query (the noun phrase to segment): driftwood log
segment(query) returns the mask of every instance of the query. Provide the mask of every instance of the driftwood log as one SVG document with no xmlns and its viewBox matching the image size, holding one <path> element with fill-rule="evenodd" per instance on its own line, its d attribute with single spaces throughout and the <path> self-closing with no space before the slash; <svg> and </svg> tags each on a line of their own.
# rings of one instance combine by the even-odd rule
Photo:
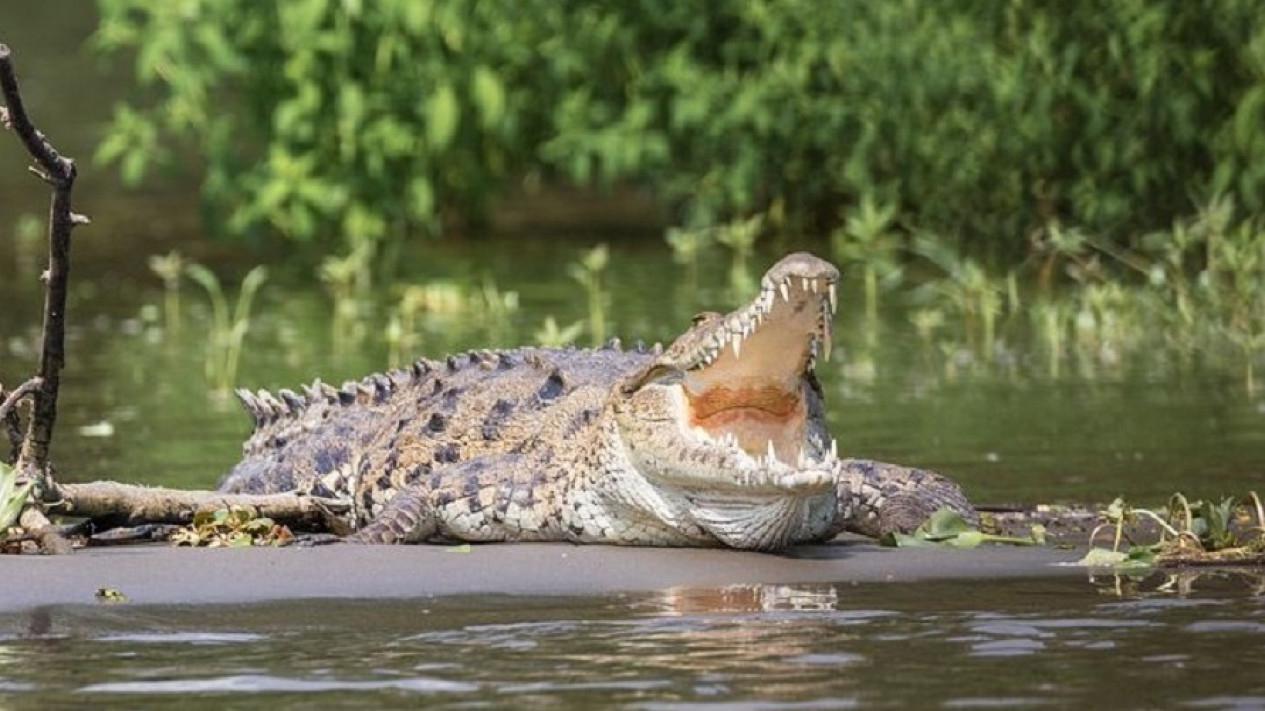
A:
<svg viewBox="0 0 1265 711">
<path fill-rule="evenodd" d="M 50 511 L 120 525 L 131 526 L 150 523 L 189 524 L 197 512 L 234 507 L 252 508 L 259 516 L 272 519 L 278 523 L 306 530 L 326 523 L 329 515 L 345 512 L 349 506 L 346 502 L 286 493 L 262 495 L 225 494 L 213 491 L 175 489 L 132 485 L 106 481 L 57 485 L 59 500 L 49 504 Z"/>
</svg>

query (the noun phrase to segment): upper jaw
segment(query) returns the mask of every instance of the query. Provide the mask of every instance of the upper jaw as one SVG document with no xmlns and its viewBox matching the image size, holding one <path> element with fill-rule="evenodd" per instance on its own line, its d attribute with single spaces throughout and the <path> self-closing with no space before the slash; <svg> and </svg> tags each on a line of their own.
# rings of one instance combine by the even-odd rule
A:
<svg viewBox="0 0 1265 711">
<path fill-rule="evenodd" d="M 728 351 L 749 372 L 755 372 L 768 362 L 751 363 L 742 356 L 764 340 L 768 349 L 783 351 L 801 344 L 804 349 L 796 376 L 812 371 L 818 356 L 829 359 L 833 316 L 837 308 L 838 271 L 833 265 L 807 253 L 799 252 L 783 258 L 762 276 L 760 293 L 752 302 L 724 316 L 708 315 L 664 354 L 682 371 L 702 369 L 714 364 Z"/>
</svg>

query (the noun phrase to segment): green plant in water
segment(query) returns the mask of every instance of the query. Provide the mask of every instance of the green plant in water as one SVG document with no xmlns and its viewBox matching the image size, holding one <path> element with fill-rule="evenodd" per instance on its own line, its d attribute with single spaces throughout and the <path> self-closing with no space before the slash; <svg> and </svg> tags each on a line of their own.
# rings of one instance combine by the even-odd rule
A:
<svg viewBox="0 0 1265 711">
<path fill-rule="evenodd" d="M 373 243 L 361 240 L 346 255 L 325 257 L 319 268 L 319 278 L 333 300 L 333 318 L 331 322 L 331 340 L 333 353 L 343 355 L 347 348 L 362 342 L 367 335 L 362 314 L 368 303 L 368 295 L 372 285 L 372 264 L 376 248 Z"/>
<path fill-rule="evenodd" d="M 664 238 L 670 248 L 675 262 L 686 267 L 687 274 L 686 283 L 690 287 L 691 293 L 697 290 L 699 279 L 700 258 L 702 253 L 714 240 L 710 230 L 688 229 L 677 227 L 668 228 Z"/>
<path fill-rule="evenodd" d="M 937 294 L 962 316 L 966 341 L 975 345 L 975 350 L 991 360 L 996 340 L 996 322 L 1001 313 L 1003 288 L 1000 280 L 993 278 L 978 261 L 957 252 L 944 241 L 929 234 L 923 234 L 916 239 L 914 250 L 946 272 L 943 278 L 929 282 L 915 291 L 915 299 L 928 300 L 929 293 Z"/>
<path fill-rule="evenodd" d="M 22 510 L 34 486 L 35 481 L 29 481 L 19 486 L 17 482 L 17 470 L 14 466 L 0 461 L 0 536 L 4 535 L 9 528 L 15 525 Z"/>
<path fill-rule="evenodd" d="M 166 331 L 170 334 L 178 334 L 180 319 L 180 287 L 185 265 L 184 256 L 178 251 L 174 250 L 165 255 L 151 255 L 148 260 L 148 265 L 151 271 L 162 280 L 164 288 L 163 314 Z"/>
<path fill-rule="evenodd" d="M 731 262 L 729 276 L 729 288 L 736 294 L 746 293 L 754 289 L 755 277 L 751 271 L 750 264 L 756 241 L 764 233 L 767 220 L 765 213 L 758 213 L 747 218 L 737 218 L 729 222 L 717 226 L 714 233 L 716 241 L 731 250 Z"/>
<path fill-rule="evenodd" d="M 258 516 L 257 512 L 250 507 L 233 506 L 225 508 L 198 511 L 192 523 L 175 531 L 168 540 L 173 544 L 179 546 L 206 547 L 240 547 L 287 544 L 293 540 L 293 535 L 287 527 L 276 524 L 272 519 Z"/>
<path fill-rule="evenodd" d="M 584 321 L 576 321 L 564 327 L 560 327 L 553 316 L 547 316 L 541 328 L 537 329 L 533 335 L 534 342 L 543 347 L 559 348 L 569 344 L 573 344 L 584 328 Z"/>
<path fill-rule="evenodd" d="M 942 310 L 932 307 L 928 307 L 914 310 L 909 318 L 925 350 L 930 350 L 936 333 L 945 324 L 945 316 Z"/>
<path fill-rule="evenodd" d="M 197 262 L 185 266 L 185 274 L 204 289 L 208 296 L 212 310 L 212 330 L 208 341 L 205 365 L 206 377 L 215 391 L 221 394 L 227 394 L 235 382 L 244 338 L 249 328 L 251 307 L 255 296 L 267 277 L 267 270 L 262 266 L 256 266 L 249 271 L 242 281 L 236 302 L 230 312 L 230 305 L 218 278 L 212 271 Z"/>
<path fill-rule="evenodd" d="M 599 345 L 606 340 L 606 307 L 607 297 L 602 288 L 602 276 L 609 263 L 609 250 L 606 244 L 600 244 L 583 253 L 579 259 L 568 266 L 568 273 L 584 290 L 588 311 L 588 328 L 593 345 Z"/>
<path fill-rule="evenodd" d="M 482 323 L 487 329 L 493 341 L 501 341 L 511 329 L 511 315 L 519 309 L 520 301 L 518 292 L 512 291 L 502 291 L 491 277 L 485 276 L 479 289 L 480 303 L 484 316 Z"/>
<path fill-rule="evenodd" d="M 836 259 L 845 265 L 860 269 L 863 276 L 865 299 L 865 314 L 870 322 L 877 322 L 880 281 L 886 286 L 895 286 L 901 279 L 903 270 L 896 257 L 901 245 L 899 237 L 893 228 L 898 211 L 896 204 L 879 204 L 868 192 L 860 201 L 857 207 L 846 215 L 843 226 L 835 230 L 831 236 L 832 251 Z"/>
</svg>

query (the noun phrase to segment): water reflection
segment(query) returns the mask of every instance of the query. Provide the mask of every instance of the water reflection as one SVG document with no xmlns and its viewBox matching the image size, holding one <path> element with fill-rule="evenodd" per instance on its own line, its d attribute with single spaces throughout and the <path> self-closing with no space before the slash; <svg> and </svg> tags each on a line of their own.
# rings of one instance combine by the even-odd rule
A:
<svg viewBox="0 0 1265 711">
<path fill-rule="evenodd" d="M 1248 673 L 1265 638 L 1265 599 L 1239 576 L 1204 575 L 1180 591 L 1158 575 L 1145 580 L 1132 597 L 1103 599 L 1094 585 L 1077 578 L 953 581 L 918 584 L 753 585 L 670 589 L 660 593 L 582 598 L 441 598 L 407 601 L 300 601 L 256 606 L 61 608 L 44 610 L 42 622 L 0 617 L 0 705 L 72 706 L 103 695 L 125 706 L 176 696 L 192 708 L 234 706 L 295 707 L 318 702 L 324 707 L 439 705 L 664 708 L 818 708 L 870 706 L 978 708 L 1034 705 L 1124 707 L 1249 705 L 1265 697 L 1265 675 Z"/>
</svg>

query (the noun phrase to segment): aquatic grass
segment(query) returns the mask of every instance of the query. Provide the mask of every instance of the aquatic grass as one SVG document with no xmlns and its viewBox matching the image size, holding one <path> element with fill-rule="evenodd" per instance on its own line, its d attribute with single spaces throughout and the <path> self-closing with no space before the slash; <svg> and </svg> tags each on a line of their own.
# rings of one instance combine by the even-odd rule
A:
<svg viewBox="0 0 1265 711">
<path fill-rule="evenodd" d="M 587 326 L 593 345 L 599 345 L 607 339 L 607 308 L 608 296 L 603 289 L 602 277 L 609 264 L 609 247 L 605 244 L 600 244 L 581 254 L 578 260 L 568 265 L 568 273 L 582 288 L 586 298 L 588 318 Z"/>
<path fill-rule="evenodd" d="M 561 328 L 554 317 L 551 315 L 546 317 L 541 327 L 536 330 L 533 335 L 533 340 L 542 347 L 553 348 L 559 348 L 574 343 L 577 337 L 583 332 L 585 325 L 583 321 L 577 321 Z"/>
<path fill-rule="evenodd" d="M 361 240 L 346 255 L 325 257 L 318 270 L 318 276 L 333 301 L 333 315 L 330 334 L 332 350 L 336 356 L 344 355 L 347 349 L 363 342 L 367 335 L 363 313 L 367 310 L 372 282 L 372 266 L 376 250 L 372 242 Z"/>
<path fill-rule="evenodd" d="M 181 317 L 180 310 L 180 295 L 181 279 L 185 266 L 184 256 L 178 250 L 173 250 L 166 255 L 151 255 L 148 259 L 148 265 L 150 269 L 162 282 L 164 287 L 163 314 L 166 332 L 173 335 L 178 334 Z"/>
<path fill-rule="evenodd" d="M 224 395 L 228 393 L 235 382 L 244 338 L 249 328 L 251 307 L 258 291 L 267 278 L 267 269 L 262 266 L 253 267 L 242 280 L 235 303 L 230 311 L 229 301 L 216 275 L 209 269 L 199 263 L 192 263 L 185 266 L 184 272 L 188 277 L 201 286 L 207 295 L 212 309 L 212 326 L 206 349 L 205 371 L 208 382 L 218 394 Z"/>
<path fill-rule="evenodd" d="M 925 303 L 938 297 L 962 317 L 965 341 L 975 352 L 983 355 L 986 360 L 992 360 L 996 344 L 997 322 L 1002 313 L 1003 301 L 1002 296 L 1010 290 L 1004 286 L 1008 281 L 991 276 L 983 264 L 956 251 L 942 238 L 923 232 L 915 238 L 913 251 L 943 270 L 944 276 L 926 283 L 914 290 L 913 297 L 917 302 Z"/>
<path fill-rule="evenodd" d="M 686 283 L 692 293 L 696 293 L 699 282 L 700 258 L 703 251 L 709 247 L 713 241 L 710 231 L 685 229 L 678 227 L 672 227 L 666 231 L 665 240 L 671 251 L 674 262 L 686 267 Z"/>
<path fill-rule="evenodd" d="M 969 352 L 976 367 L 1015 366 L 1016 358 L 998 358 L 1005 345 L 998 335 L 1009 334 L 1017 341 L 1035 344 L 1043 357 L 1038 360 L 1046 377 L 1063 378 L 1068 361 L 1077 377 L 1094 379 L 1144 358 L 1168 367 L 1187 367 L 1199 361 L 1238 371 L 1247 394 L 1257 394 L 1260 365 L 1265 354 L 1265 218 L 1237 219 L 1231 201 L 1215 197 L 1194 216 L 1138 240 L 1136 249 L 1126 250 L 1075 229 L 1051 223 L 1035 235 L 1033 255 L 1024 266 L 994 277 L 995 269 L 965 255 L 936 234 L 919 233 L 911 249 L 941 272 L 909 290 L 910 322 L 924 347 L 929 343 L 929 314 L 938 310 L 960 335 L 940 341 L 946 374 L 960 370 L 962 352 Z"/>
<path fill-rule="evenodd" d="M 519 296 L 516 291 L 502 291 L 490 277 L 485 277 L 477 289 L 471 290 L 456 282 L 440 280 L 404 285 L 398 289 L 398 297 L 390 310 L 384 336 L 388 349 L 389 366 L 397 367 L 412 359 L 414 354 L 420 349 L 424 318 L 428 314 L 441 317 L 467 317 L 477 315 L 469 321 L 477 321 L 487 332 L 493 341 L 502 340 L 511 326 L 511 315 L 519 309 Z"/>
<path fill-rule="evenodd" d="M 739 300 L 756 287 L 756 277 L 751 270 L 751 260 L 757 240 L 765 231 L 767 216 L 763 213 L 757 213 L 749 217 L 735 219 L 717 226 L 714 237 L 718 243 L 730 249 L 731 255 L 729 274 L 729 286 L 734 293 L 733 300 Z"/>
<path fill-rule="evenodd" d="M 865 194 L 854 209 L 846 213 L 842 226 L 832 232 L 830 240 L 834 258 L 846 267 L 861 270 L 864 287 L 865 313 L 868 321 L 877 323 L 878 317 L 880 282 L 884 288 L 891 288 L 899 284 L 903 276 L 903 268 L 897 259 L 902 242 L 893 227 L 898 211 L 898 205 L 877 202 L 871 194 Z"/>
</svg>

